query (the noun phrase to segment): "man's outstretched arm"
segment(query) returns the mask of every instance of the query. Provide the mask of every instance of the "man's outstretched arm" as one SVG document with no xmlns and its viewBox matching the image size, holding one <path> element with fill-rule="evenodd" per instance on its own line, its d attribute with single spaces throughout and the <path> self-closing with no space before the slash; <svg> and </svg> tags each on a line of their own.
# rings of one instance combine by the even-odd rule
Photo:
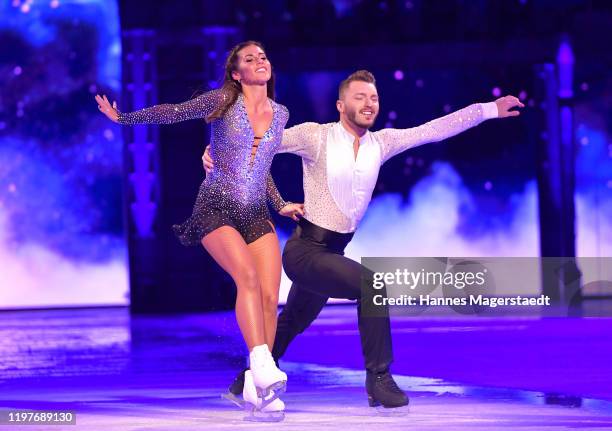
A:
<svg viewBox="0 0 612 431">
<path fill-rule="evenodd" d="M 478 125 L 487 119 L 511 117 L 520 115 L 519 111 L 511 109 L 524 106 L 519 99 L 513 96 L 506 96 L 489 103 L 476 103 L 464 108 L 416 127 L 405 129 L 384 129 L 374 133 L 375 137 L 381 142 L 383 162 L 396 155 L 408 149 L 427 143 L 441 141 Z"/>
</svg>

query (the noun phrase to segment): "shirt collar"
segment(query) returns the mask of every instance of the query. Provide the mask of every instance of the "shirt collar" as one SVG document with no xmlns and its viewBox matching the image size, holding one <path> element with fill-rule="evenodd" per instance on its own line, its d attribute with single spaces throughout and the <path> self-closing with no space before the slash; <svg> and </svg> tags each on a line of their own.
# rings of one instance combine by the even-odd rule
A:
<svg viewBox="0 0 612 431">
<path fill-rule="evenodd" d="M 345 129 L 344 125 L 339 121 L 333 126 L 336 128 L 337 132 L 336 136 L 341 138 L 343 143 L 348 143 L 352 146 L 355 140 L 355 136 Z M 371 137 L 371 133 L 368 129 L 365 134 L 360 138 L 360 146 L 361 146 L 369 142 Z"/>
</svg>

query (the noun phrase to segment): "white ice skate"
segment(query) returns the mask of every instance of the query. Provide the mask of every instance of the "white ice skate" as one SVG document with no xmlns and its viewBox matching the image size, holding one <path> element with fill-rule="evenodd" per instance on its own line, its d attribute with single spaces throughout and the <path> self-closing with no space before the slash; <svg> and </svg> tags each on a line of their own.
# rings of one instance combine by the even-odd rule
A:
<svg viewBox="0 0 612 431">
<path fill-rule="evenodd" d="M 272 402 L 285 392 L 287 380 L 287 375 L 277 368 L 267 345 L 261 345 L 253 348 L 250 354 L 250 369 L 254 385 L 256 389 L 257 397 L 263 400 L 260 407 L 262 409 Z"/>
<path fill-rule="evenodd" d="M 284 418 L 284 414 L 285 406 L 283 402 L 274 391 L 270 391 L 268 397 L 271 401 L 258 397 L 251 370 L 247 370 L 245 374 L 243 393 L 244 408 L 248 415 L 243 419 L 248 421 L 271 422 L 281 422 Z"/>
</svg>

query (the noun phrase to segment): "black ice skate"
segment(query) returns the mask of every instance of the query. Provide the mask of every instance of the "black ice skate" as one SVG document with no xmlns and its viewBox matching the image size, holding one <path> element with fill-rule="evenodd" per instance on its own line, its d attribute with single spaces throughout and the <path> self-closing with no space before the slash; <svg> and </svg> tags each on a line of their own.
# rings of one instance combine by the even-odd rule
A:
<svg viewBox="0 0 612 431">
<path fill-rule="evenodd" d="M 367 370 L 366 379 L 366 389 L 368 396 L 369 405 L 372 407 L 377 407 L 379 411 L 385 412 L 385 410 L 391 413 L 391 410 L 405 407 L 400 411 L 405 412 L 410 401 L 407 396 L 398 386 L 389 372 L 379 373 L 373 373 Z M 400 409 L 395 411 L 399 413 Z"/>
<path fill-rule="evenodd" d="M 221 394 L 222 398 L 226 399 L 233 403 L 240 408 L 244 408 L 244 401 L 242 398 L 245 376 L 245 372 L 250 368 L 246 368 L 238 374 L 233 382 L 229 387 L 227 393 Z"/>
</svg>

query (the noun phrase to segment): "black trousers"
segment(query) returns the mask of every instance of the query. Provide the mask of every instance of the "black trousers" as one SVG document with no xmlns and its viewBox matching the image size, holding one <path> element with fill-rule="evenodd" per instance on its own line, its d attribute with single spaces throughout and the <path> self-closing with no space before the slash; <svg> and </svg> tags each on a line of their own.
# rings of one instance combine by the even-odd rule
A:
<svg viewBox="0 0 612 431">
<path fill-rule="evenodd" d="M 376 316 L 362 312 L 362 276 L 373 278 L 371 271 L 342 254 L 353 234 L 340 234 L 322 228 L 302 219 L 283 250 L 283 265 L 286 273 L 293 282 L 286 304 L 279 316 L 272 354 L 276 361 L 283 356 L 292 340 L 306 329 L 317 317 L 329 297 L 357 300 L 357 314 L 362 350 L 366 369 L 375 372 L 382 372 L 387 370 L 393 359 L 389 317 L 386 309 L 381 313 L 379 308 Z"/>
</svg>

